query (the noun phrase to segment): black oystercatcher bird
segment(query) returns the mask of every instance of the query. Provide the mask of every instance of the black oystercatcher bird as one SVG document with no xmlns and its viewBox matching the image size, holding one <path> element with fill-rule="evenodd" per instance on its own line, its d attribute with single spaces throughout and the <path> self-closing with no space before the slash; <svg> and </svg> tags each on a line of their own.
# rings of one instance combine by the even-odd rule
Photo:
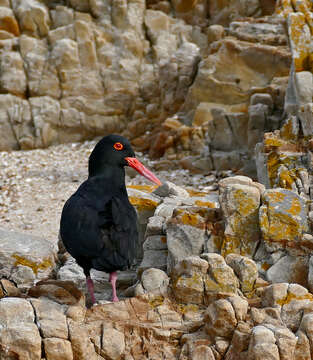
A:
<svg viewBox="0 0 313 360">
<path fill-rule="evenodd" d="M 136 245 L 138 240 L 137 225 L 137 216 L 135 210 L 129 201 L 125 184 L 125 166 L 130 166 L 151 181 L 159 185 L 161 184 L 157 177 L 140 163 L 136 158 L 133 150 L 128 140 L 118 135 L 110 135 L 103 138 L 96 145 L 89 158 L 89 175 L 87 180 L 81 184 L 77 191 L 66 201 L 62 212 L 60 224 L 60 234 L 65 247 L 70 254 L 75 258 L 77 263 L 83 268 L 86 279 L 87 287 L 93 303 L 95 303 L 94 286 L 90 274 L 90 268 L 110 273 L 109 280 L 112 286 L 113 296 L 111 301 L 117 301 L 116 288 L 117 270 L 125 270 L 131 266 L 135 256 Z"/>
</svg>

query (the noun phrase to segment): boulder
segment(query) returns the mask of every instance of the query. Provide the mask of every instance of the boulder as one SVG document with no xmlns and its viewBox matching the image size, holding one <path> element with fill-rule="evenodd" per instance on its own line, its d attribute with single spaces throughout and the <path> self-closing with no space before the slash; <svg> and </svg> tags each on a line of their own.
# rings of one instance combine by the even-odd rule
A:
<svg viewBox="0 0 313 360">
<path fill-rule="evenodd" d="M 192 255 L 200 255 L 203 251 L 205 242 L 207 238 L 206 229 L 206 219 L 202 216 L 203 214 L 200 209 L 189 207 L 177 207 L 174 212 L 172 217 L 168 221 L 166 225 L 166 231 L 168 251 L 168 272 L 170 272 L 178 261 Z"/>
<path fill-rule="evenodd" d="M 1 343 L 0 354 L 1 358 L 13 357 L 17 356 L 21 358 L 33 360 L 41 360 L 41 339 L 38 327 L 34 324 L 35 318 L 34 310 L 30 303 L 26 300 L 12 297 L 13 298 L 8 298 L 0 299 L 0 345 Z"/>
<path fill-rule="evenodd" d="M 260 204 L 261 196 L 264 190 L 264 186 L 251 180 L 250 178 L 242 176 L 234 176 L 236 177 L 226 178 L 219 182 L 220 198 L 221 207 L 225 221 L 225 235 L 221 251 L 223 255 L 234 252 L 242 255 L 252 257 L 254 254 L 261 238 L 258 213 Z"/>
<path fill-rule="evenodd" d="M 262 205 L 259 212 L 260 222 L 260 227 L 267 250 L 271 252 L 288 247 L 295 249 L 295 248 L 299 248 L 299 244 L 302 238 L 302 234 L 307 231 L 308 227 L 307 216 L 307 207 L 306 200 L 295 192 L 285 189 L 278 188 L 267 190 L 262 196 Z"/>
<path fill-rule="evenodd" d="M 29 287 L 37 281 L 50 277 L 55 269 L 56 265 L 57 253 L 56 245 L 42 238 L 30 235 L 3 230 L 0 230 L 0 259 L 2 266 L 0 273 L 1 276 L 14 281 L 19 287 L 24 288 Z"/>
</svg>

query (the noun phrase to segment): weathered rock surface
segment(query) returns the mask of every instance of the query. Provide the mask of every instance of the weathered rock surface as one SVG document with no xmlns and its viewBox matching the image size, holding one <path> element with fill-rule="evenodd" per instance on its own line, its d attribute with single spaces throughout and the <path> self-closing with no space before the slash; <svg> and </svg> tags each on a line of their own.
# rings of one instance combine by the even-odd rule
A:
<svg viewBox="0 0 313 360">
<path fill-rule="evenodd" d="M 225 359 L 238 358 L 291 360 L 308 359 L 313 347 L 310 336 L 313 318 L 313 296 L 303 287 L 297 284 L 280 283 L 256 288 L 253 296 L 248 299 L 239 290 L 239 283 L 242 291 L 246 287 L 245 276 L 255 265 L 252 260 L 236 254 L 228 256 L 228 261 L 236 269 L 235 273 L 218 254 L 206 254 L 202 259 L 198 257 L 189 257 L 178 263 L 170 279 L 163 273 L 163 279 L 170 282 L 170 286 L 164 286 L 164 282 L 159 282 L 161 273 L 158 269 L 147 270 L 142 275 L 141 284 L 145 286 L 147 293 L 115 303 L 96 305 L 87 310 L 84 305 L 84 295 L 72 284 L 60 281 L 42 282 L 33 288 L 28 298 L 7 297 L 0 300 L 0 354 L 4 359 L 14 354 L 22 358 L 40 360 L 43 348 L 47 359 L 133 359 L 145 358 L 154 359 L 164 358 L 169 360 L 180 359 Z M 210 287 L 210 294 L 205 305 L 202 297 Z M 55 293 L 54 298 L 47 298 L 48 293 Z M 64 296 L 64 289 L 68 295 Z"/>
<path fill-rule="evenodd" d="M 0 276 L 14 281 L 19 287 L 25 287 L 33 285 L 36 281 L 51 277 L 52 276 L 56 266 L 57 252 L 57 246 L 48 241 L 43 238 L 36 237 L 8 231 L 4 230 L 0 230 L 0 264 L 1 262 Z"/>
</svg>

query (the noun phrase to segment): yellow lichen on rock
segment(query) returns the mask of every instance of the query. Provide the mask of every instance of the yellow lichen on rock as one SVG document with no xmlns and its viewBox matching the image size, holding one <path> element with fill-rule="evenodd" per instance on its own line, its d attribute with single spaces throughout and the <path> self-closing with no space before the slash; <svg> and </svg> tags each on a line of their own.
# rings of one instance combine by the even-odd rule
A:
<svg viewBox="0 0 313 360">
<path fill-rule="evenodd" d="M 308 229 L 307 216 L 307 205 L 305 199 L 294 192 L 286 189 L 278 188 L 276 189 L 267 190 L 263 195 L 263 204 L 260 208 L 259 217 L 260 226 L 263 237 L 269 247 L 274 247 L 275 250 L 287 248 L 299 248 L 302 235 Z"/>
<path fill-rule="evenodd" d="M 129 196 L 129 200 L 132 205 L 135 206 L 138 211 L 148 210 L 152 210 L 156 208 L 158 204 L 156 201 L 149 199 L 145 198 L 141 198 L 133 196 Z"/>
<path fill-rule="evenodd" d="M 50 258 L 44 259 L 39 263 L 37 263 L 16 254 L 15 254 L 11 256 L 16 259 L 16 261 L 14 265 L 15 266 L 22 265 L 31 268 L 35 275 L 36 274 L 37 276 L 38 271 L 41 270 L 43 270 L 54 267 L 53 266 L 53 264 Z"/>
<path fill-rule="evenodd" d="M 196 200 L 195 203 L 196 206 L 203 207 L 215 208 L 216 207 L 214 203 L 212 202 L 206 201 Z"/>
<path fill-rule="evenodd" d="M 309 293 L 302 295 L 296 295 L 292 293 L 288 293 L 286 297 L 280 299 L 276 299 L 276 303 L 281 306 L 283 306 L 289 304 L 291 301 L 296 300 L 308 300 L 313 302 L 313 295 L 310 293 Z"/>
<path fill-rule="evenodd" d="M 233 196 L 237 203 L 237 209 L 242 216 L 247 216 L 252 214 L 258 209 L 259 203 L 256 203 L 255 198 L 251 196 L 252 195 L 246 192 L 242 189 L 236 189 L 234 192 Z"/>
<path fill-rule="evenodd" d="M 149 193 L 153 192 L 158 186 L 156 185 L 128 185 L 127 188 L 139 190 Z"/>
<path fill-rule="evenodd" d="M 5 16 L 7 17 L 0 18 L 0 30 L 4 30 L 8 32 L 13 34 L 15 36 L 19 36 L 20 34 L 20 32 L 18 24 L 14 17 Z"/>
</svg>

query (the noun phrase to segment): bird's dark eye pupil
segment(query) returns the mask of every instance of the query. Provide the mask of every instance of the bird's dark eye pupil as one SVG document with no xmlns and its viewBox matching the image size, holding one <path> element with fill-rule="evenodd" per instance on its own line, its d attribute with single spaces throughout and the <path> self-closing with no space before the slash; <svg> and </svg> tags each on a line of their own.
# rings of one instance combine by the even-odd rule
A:
<svg viewBox="0 0 313 360">
<path fill-rule="evenodd" d="M 122 150 L 124 146 L 123 145 L 122 143 L 118 142 L 117 141 L 114 145 L 114 148 L 117 150 Z"/>
</svg>

